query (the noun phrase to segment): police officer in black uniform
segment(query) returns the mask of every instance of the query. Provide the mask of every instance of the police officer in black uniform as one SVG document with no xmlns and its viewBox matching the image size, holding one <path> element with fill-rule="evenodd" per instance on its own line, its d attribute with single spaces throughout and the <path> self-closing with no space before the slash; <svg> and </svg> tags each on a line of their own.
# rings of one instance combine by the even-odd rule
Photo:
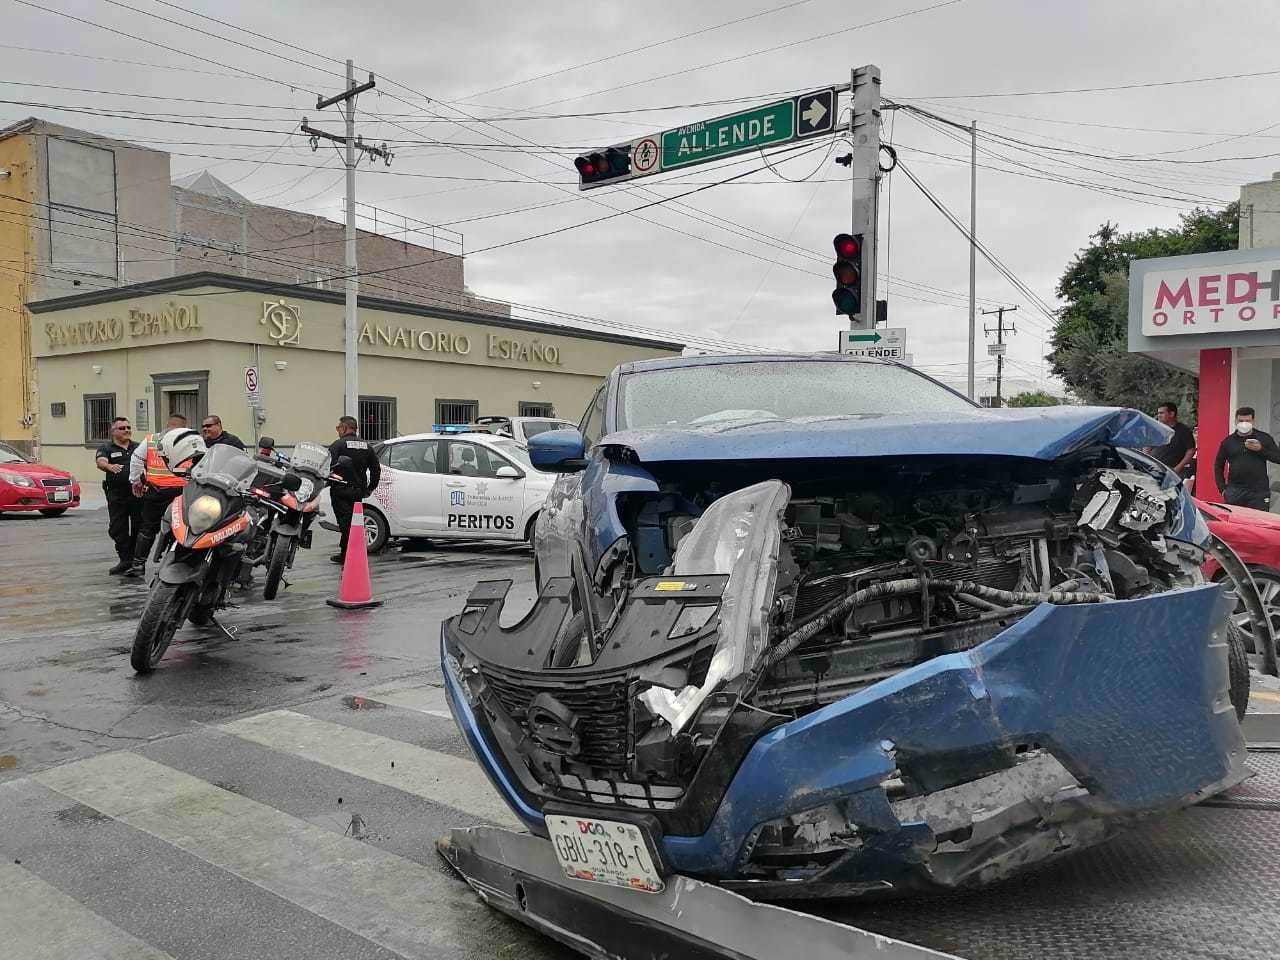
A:
<svg viewBox="0 0 1280 960">
<path fill-rule="evenodd" d="M 377 487 L 380 480 L 380 465 L 368 442 L 357 436 L 358 424 L 354 417 L 342 416 L 336 428 L 339 438 L 329 448 L 334 471 L 346 482 L 333 484 L 329 487 L 332 506 L 341 534 L 339 553 L 330 557 L 331 563 L 344 563 L 355 502 L 362 500 Z M 349 458 L 347 462 L 339 462 L 342 457 Z"/>
<path fill-rule="evenodd" d="M 123 574 L 131 568 L 135 542 L 141 523 L 142 502 L 134 496 L 129 476 L 130 459 L 138 444 L 132 440 L 131 427 L 127 417 L 115 417 L 111 425 L 111 438 L 95 451 L 95 466 L 104 474 L 103 489 L 108 508 L 109 524 L 108 533 L 115 546 L 119 562 L 108 571 L 112 575 Z"/>
<path fill-rule="evenodd" d="M 201 433 L 206 444 L 210 448 L 219 444 L 227 444 L 242 450 L 246 449 L 245 445 L 242 440 L 235 435 L 224 430 L 220 417 L 211 414 L 204 419 L 201 424 Z"/>
</svg>

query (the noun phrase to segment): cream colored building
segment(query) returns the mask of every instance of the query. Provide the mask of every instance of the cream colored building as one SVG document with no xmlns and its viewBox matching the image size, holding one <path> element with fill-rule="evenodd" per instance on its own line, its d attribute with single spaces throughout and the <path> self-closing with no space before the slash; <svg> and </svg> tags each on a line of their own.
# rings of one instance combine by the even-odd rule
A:
<svg viewBox="0 0 1280 960">
<path fill-rule="evenodd" d="M 41 459 L 93 481 L 93 450 L 105 438 L 112 415 L 129 416 L 140 438 L 173 411 L 185 413 L 194 425 L 211 412 L 247 443 L 268 434 L 284 449 L 302 440 L 330 441 L 343 407 L 343 307 L 342 294 L 206 272 L 30 303 L 33 348 L 41 391 Z M 576 422 L 603 377 L 619 363 L 680 354 L 682 344 L 362 297 L 358 314 L 361 431 L 372 438 L 431 430 L 433 424 L 466 422 L 477 415 L 559 415 Z M 246 368 L 256 368 L 257 404 L 249 402 Z"/>
</svg>

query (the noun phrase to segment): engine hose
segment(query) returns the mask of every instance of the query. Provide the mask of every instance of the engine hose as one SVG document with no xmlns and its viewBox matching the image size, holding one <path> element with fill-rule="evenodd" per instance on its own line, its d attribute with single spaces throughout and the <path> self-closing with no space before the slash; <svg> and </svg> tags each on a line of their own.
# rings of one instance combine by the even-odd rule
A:
<svg viewBox="0 0 1280 960">
<path fill-rule="evenodd" d="M 951 580 L 915 577 L 879 583 L 855 592 L 831 604 L 823 611 L 809 618 L 801 625 L 782 637 L 765 658 L 763 669 L 771 668 L 801 645 L 856 608 L 866 603 L 892 596 L 907 594 L 918 594 L 923 588 L 936 593 L 963 594 L 1005 605 L 1032 605 L 1042 603 L 1063 604 L 1100 603 L 1112 598 L 1100 593 L 1059 591 L 1037 592 L 1008 591 L 969 581 Z"/>
</svg>

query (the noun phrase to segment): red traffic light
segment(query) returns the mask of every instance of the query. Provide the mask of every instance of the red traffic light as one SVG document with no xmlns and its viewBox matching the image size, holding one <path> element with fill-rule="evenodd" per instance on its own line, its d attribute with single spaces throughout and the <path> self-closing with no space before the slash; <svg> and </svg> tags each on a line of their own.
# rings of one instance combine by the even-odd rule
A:
<svg viewBox="0 0 1280 960">
<path fill-rule="evenodd" d="M 612 147 L 605 150 L 577 157 L 574 162 L 576 168 L 580 176 L 580 185 L 585 186 L 612 180 L 627 176 L 631 173 L 629 148 Z"/>
<path fill-rule="evenodd" d="M 838 257 L 842 259 L 852 259 L 856 257 L 860 254 L 860 243 L 858 238 L 848 234 L 840 234 L 835 237 L 834 242 L 835 251 Z"/>
</svg>

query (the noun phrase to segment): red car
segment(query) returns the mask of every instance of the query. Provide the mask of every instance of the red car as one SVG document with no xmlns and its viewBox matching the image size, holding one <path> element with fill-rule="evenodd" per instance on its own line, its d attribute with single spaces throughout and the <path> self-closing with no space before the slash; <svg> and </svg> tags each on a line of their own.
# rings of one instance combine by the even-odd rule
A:
<svg viewBox="0 0 1280 960">
<path fill-rule="evenodd" d="M 32 461 L 8 445 L 0 444 L 0 512 L 13 511 L 36 511 L 45 516 L 59 516 L 71 508 L 79 506 L 81 493 L 79 484 L 71 473 Z"/>
<path fill-rule="evenodd" d="M 1211 532 L 1231 547 L 1251 571 L 1263 603 L 1271 618 L 1274 632 L 1280 638 L 1280 515 L 1248 508 L 1196 500 Z M 1245 635 L 1249 646 L 1253 649 L 1253 628 L 1247 612 L 1239 605 L 1233 617 Z M 1203 568 L 1206 576 L 1214 580 L 1222 579 L 1224 572 L 1215 559 L 1209 558 Z"/>
</svg>

